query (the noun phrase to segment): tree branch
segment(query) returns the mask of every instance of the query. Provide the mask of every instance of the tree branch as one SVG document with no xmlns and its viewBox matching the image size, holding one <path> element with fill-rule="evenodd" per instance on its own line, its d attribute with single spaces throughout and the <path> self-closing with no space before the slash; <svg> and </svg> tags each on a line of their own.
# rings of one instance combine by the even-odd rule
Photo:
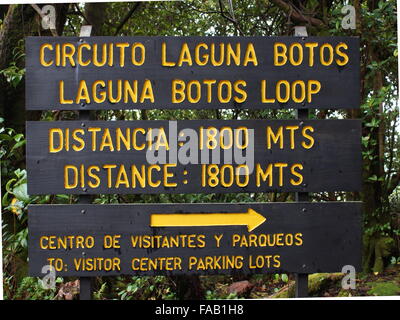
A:
<svg viewBox="0 0 400 320">
<path fill-rule="evenodd" d="M 234 24 L 235 28 L 239 31 L 240 35 L 242 35 L 243 36 L 244 34 L 239 25 L 237 21 L 234 19 L 226 15 L 223 10 L 223 6 L 221 0 L 219 0 L 220 13 L 222 16 L 223 17 L 229 21 Z"/>
<path fill-rule="evenodd" d="M 283 0 L 271 0 L 271 2 L 275 4 L 288 14 L 290 18 L 297 22 L 304 23 L 308 23 L 314 26 L 320 27 L 325 25 L 324 22 L 319 19 L 312 17 L 308 17 L 303 15 L 300 10 L 299 10 L 290 4 Z"/>
<path fill-rule="evenodd" d="M 78 5 L 79 4 L 74 4 L 75 9 L 77 10 L 77 14 L 79 14 L 85 21 L 89 26 L 90 24 L 90 23 L 86 16 L 80 9 Z"/>
<path fill-rule="evenodd" d="M 387 195 L 390 196 L 393 192 L 400 184 L 400 170 L 398 173 L 392 176 L 389 180 L 389 184 L 387 189 Z"/>
<path fill-rule="evenodd" d="M 130 10 L 123 19 L 117 28 L 114 34 L 114 36 L 117 36 L 120 31 L 128 20 L 130 19 L 134 12 L 138 9 L 141 4 L 141 2 L 136 2 Z"/>
</svg>

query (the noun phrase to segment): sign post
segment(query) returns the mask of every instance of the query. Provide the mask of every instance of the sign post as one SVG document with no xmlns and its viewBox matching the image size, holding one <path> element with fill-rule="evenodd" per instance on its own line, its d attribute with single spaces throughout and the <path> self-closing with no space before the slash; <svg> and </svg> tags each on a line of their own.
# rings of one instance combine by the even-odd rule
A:
<svg viewBox="0 0 400 320">
<path fill-rule="evenodd" d="M 358 190 L 361 186 L 361 151 L 360 140 L 361 122 L 357 120 L 218 120 L 142 121 L 83 121 L 27 122 L 27 146 L 28 194 L 46 194 L 50 193 L 87 195 L 92 194 L 213 193 L 260 192 L 310 192 L 343 190 L 348 191 Z"/>
<path fill-rule="evenodd" d="M 78 110 L 80 121 L 27 122 L 28 194 L 76 194 L 80 197 L 77 205 L 29 206 L 29 236 L 30 275 L 38 275 L 44 263 L 53 265 L 59 275 L 81 277 L 81 299 L 91 299 L 91 277 L 126 274 L 145 275 L 214 274 L 286 272 L 296 274 L 296 297 L 306 296 L 308 273 L 340 271 L 343 265 L 360 266 L 361 240 L 360 202 L 309 203 L 309 192 L 359 191 L 361 187 L 361 124 L 359 120 L 308 120 L 308 108 L 359 108 L 359 39 L 347 37 L 91 37 L 27 38 L 26 86 L 27 110 Z M 90 121 L 90 110 L 158 109 L 172 109 L 297 109 L 297 119 L 284 120 Z M 295 192 L 296 203 L 237 204 L 91 205 L 91 195 L 102 194 L 213 193 L 268 192 Z"/>
<path fill-rule="evenodd" d="M 42 264 L 50 264 L 56 268 L 57 275 L 85 277 L 125 275 L 190 275 L 199 274 L 208 275 L 217 274 L 296 273 L 334 272 L 346 264 L 360 268 L 361 220 L 361 205 L 357 202 L 334 202 L 322 203 L 295 202 L 291 203 L 152 204 L 99 205 L 90 204 L 64 205 L 30 205 L 29 238 L 30 275 L 40 275 Z"/>
<path fill-rule="evenodd" d="M 79 296 L 80 300 L 91 300 L 93 293 L 93 277 L 79 277 L 80 290 L 80 294 Z M 80 37 L 90 37 L 92 29 L 92 25 L 83 25 L 80 31 Z M 91 114 L 94 112 L 92 111 L 83 110 L 78 112 L 79 114 L 79 120 L 83 121 L 87 121 L 91 119 Z M 80 195 L 78 202 L 80 204 L 90 204 L 92 201 L 92 196 L 88 195 Z"/>
<path fill-rule="evenodd" d="M 322 109 L 359 108 L 359 95 L 352 94 L 359 91 L 359 40 L 354 37 L 307 37 L 306 41 L 296 37 L 87 37 L 83 43 L 80 37 L 27 37 L 26 78 L 27 110 L 91 110 L 168 109 L 259 109 L 318 108 Z"/>
<path fill-rule="evenodd" d="M 308 296 L 308 274 L 296 273 L 295 276 L 295 297 L 300 298 Z M 304 40 L 308 35 L 306 27 L 302 26 L 296 26 L 295 29 L 295 36 L 300 37 Z M 309 118 L 309 109 L 296 109 L 296 118 L 301 120 L 305 120 Z M 306 192 L 295 192 L 295 200 L 300 202 L 303 201 L 309 201 L 311 196 Z"/>
</svg>

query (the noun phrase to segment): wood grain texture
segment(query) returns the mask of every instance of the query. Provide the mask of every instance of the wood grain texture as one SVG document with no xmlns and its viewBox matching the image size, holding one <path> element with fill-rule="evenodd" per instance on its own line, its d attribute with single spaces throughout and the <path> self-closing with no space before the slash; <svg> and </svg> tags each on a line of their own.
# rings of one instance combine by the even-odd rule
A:
<svg viewBox="0 0 400 320">
<path fill-rule="evenodd" d="M 47 258 L 61 258 L 67 266 L 64 271 L 59 272 L 56 276 L 97 276 L 125 274 L 147 275 L 168 274 L 225 274 L 276 273 L 285 272 L 296 273 L 341 272 L 343 265 L 352 265 L 359 271 L 361 258 L 361 203 L 355 202 L 303 203 L 189 204 L 137 204 L 113 205 L 29 205 L 29 271 L 31 276 L 41 276 L 41 267 L 47 264 Z M 232 235 L 249 236 L 246 226 L 173 227 L 153 228 L 149 226 L 151 213 L 221 213 L 244 212 L 251 208 L 265 217 L 266 221 L 250 233 L 258 236 L 262 235 L 302 233 L 302 245 L 276 245 L 241 247 L 238 243 L 233 247 Z M 131 243 L 131 236 L 140 235 L 160 236 L 193 235 L 205 235 L 205 247 L 186 247 L 134 248 Z M 39 248 L 40 237 L 45 235 L 63 236 L 72 235 L 92 235 L 96 239 L 93 248 L 82 248 L 46 250 Z M 216 270 L 188 270 L 187 257 L 224 256 L 244 256 L 243 267 L 236 269 L 229 268 Z M 182 257 L 182 269 L 167 271 L 133 271 L 130 264 L 134 257 L 145 257 L 153 259 L 157 257 Z M 96 257 L 111 258 L 116 257 L 121 259 L 121 271 L 75 271 L 73 258 L 91 258 Z M 280 267 L 275 267 L 267 267 L 251 269 L 248 262 L 248 256 L 280 255 Z M 121 235 L 120 241 L 121 247 L 108 249 L 103 248 L 103 235 Z M 218 248 L 214 236 L 222 234 L 223 237 Z"/>
<path fill-rule="evenodd" d="M 307 192 L 334 191 L 359 191 L 361 187 L 361 123 L 357 120 L 240 120 L 233 121 L 213 120 L 183 120 L 178 122 L 158 121 L 71 121 L 49 122 L 27 122 L 27 155 L 28 189 L 29 194 L 96 194 L 175 193 L 226 193 L 284 191 Z M 173 122 L 177 126 L 176 134 L 187 128 L 199 133 L 199 127 L 214 127 L 219 130 L 224 127 L 235 129 L 242 127 L 254 130 L 254 164 L 250 163 L 255 169 L 250 172 L 248 185 L 241 187 L 234 181 L 231 186 L 225 187 L 220 183 L 214 187 L 207 184 L 202 186 L 202 166 L 201 151 L 198 152 L 197 163 L 184 164 L 172 158 L 173 142 L 180 148 L 173 133 Z M 109 147 L 99 151 L 102 135 L 97 134 L 97 151 L 91 151 L 91 135 L 87 134 L 83 136 L 86 146 L 82 151 L 65 150 L 55 153 L 49 153 L 49 130 L 53 128 L 70 129 L 70 134 L 75 129 L 87 130 L 92 127 L 101 128 L 102 132 L 108 127 L 115 146 L 115 128 L 121 128 L 123 133 L 128 128 L 145 128 L 143 129 L 163 127 L 170 144 L 170 149 L 167 153 L 166 163 L 177 163 L 177 166 L 167 169 L 174 175 L 168 181 L 178 183 L 176 187 L 164 186 L 162 182 L 158 187 L 152 187 L 147 184 L 143 187 L 138 184 L 134 188 L 131 181 L 129 171 L 132 165 L 149 167 L 145 149 L 141 151 L 125 149 L 110 151 Z M 89 177 L 85 173 L 85 186 L 78 185 L 70 190 L 64 187 L 64 167 L 69 164 L 79 168 L 83 163 L 86 168 L 92 165 L 96 165 L 103 169 L 97 173 L 101 181 L 100 186 L 95 188 L 88 186 Z M 272 144 L 271 150 L 266 147 L 266 129 L 269 125 L 276 133 L 279 127 L 296 126 L 300 128 L 294 133 L 295 149 L 291 149 L 289 131 L 284 130 L 284 144 L 281 150 L 278 144 Z M 275 166 L 271 187 L 267 181 L 262 181 L 257 187 L 256 172 L 257 163 L 264 171 L 272 163 L 287 163 L 288 167 L 283 170 L 283 186 L 279 185 L 279 170 Z M 310 142 L 301 135 L 301 127 L 310 126 L 315 129 L 312 135 L 315 142 L 311 149 L 301 148 L 301 141 Z M 115 182 L 118 169 L 121 164 L 125 166 L 130 182 L 130 186 L 122 185 L 116 187 Z M 289 179 L 299 180 L 288 169 L 295 163 L 302 165 L 303 182 L 294 186 Z M 224 155 L 224 149 L 220 153 L 220 169 L 231 157 L 234 168 L 240 163 L 230 148 L 227 153 L 230 157 Z M 109 188 L 107 184 L 107 171 L 102 167 L 106 164 L 116 164 L 117 168 L 112 170 L 113 183 Z M 153 171 L 153 177 L 155 181 L 162 179 L 164 171 Z M 146 143 L 144 135 L 138 134 L 138 144 Z M 225 181 L 230 181 L 230 173 L 227 169 L 224 174 Z M 217 159 L 210 153 L 208 159 L 210 164 Z M 69 181 L 74 180 L 71 174 Z M 252 154 L 248 149 L 248 155 Z"/>
<path fill-rule="evenodd" d="M 141 41 L 146 48 L 146 60 L 142 66 L 125 65 L 124 67 L 114 66 L 94 67 L 96 66 L 58 67 L 54 66 L 42 67 L 39 61 L 39 52 L 41 44 L 48 43 L 54 45 L 69 42 L 77 46 L 82 43 L 79 37 L 27 37 L 26 42 L 26 109 L 31 110 L 57 110 L 138 109 L 207 109 L 230 108 L 234 109 L 295 108 L 359 108 L 360 103 L 359 76 L 360 71 L 359 50 L 359 39 L 352 37 L 309 37 L 305 38 L 283 37 L 91 37 L 81 40 L 90 44 L 119 43 L 125 42 L 130 44 Z M 154 91 L 155 101 L 111 103 L 107 101 L 100 103 L 91 102 L 82 106 L 78 103 L 68 104 L 61 104 L 59 97 L 59 80 L 65 80 L 65 97 L 75 97 L 80 80 L 86 80 L 89 86 L 96 80 L 119 80 L 138 80 L 140 84 L 146 79 L 150 79 Z M 169 67 L 161 65 L 161 46 L 164 41 L 167 45 L 167 53 L 168 61 L 178 61 L 181 45 L 186 42 L 192 54 L 197 43 L 214 44 L 230 44 L 235 48 L 236 43 L 240 43 L 242 61 L 248 43 L 253 42 L 259 65 L 236 66 L 236 65 L 209 66 L 188 65 Z M 202 98 L 197 102 L 184 101 L 177 104 L 171 102 L 171 82 L 175 78 L 183 81 L 213 79 L 217 81 L 224 80 L 232 81 L 243 80 L 247 83 L 245 90 L 248 96 L 245 102 L 238 103 L 232 99 L 228 102 L 210 101 L 206 100 L 207 86 L 201 88 Z M 274 92 L 277 81 L 284 80 L 291 82 L 298 80 L 319 80 L 322 86 L 321 91 L 313 98 L 312 102 L 297 103 L 290 100 L 284 103 L 261 103 L 261 80 L 267 80 L 269 93 Z M 317 43 L 318 47 L 314 52 L 315 66 L 308 66 L 309 50 L 304 51 L 304 63 L 299 66 L 273 66 L 273 45 L 277 42 L 286 44 L 310 42 Z M 342 42 L 348 45 L 346 52 L 349 58 L 349 63 L 340 67 L 336 62 L 326 67 L 319 62 L 320 52 L 319 48 L 324 42 L 335 46 Z M 119 50 L 114 49 L 114 63 L 120 62 Z M 88 50 L 83 50 L 83 57 L 86 62 Z M 127 50 L 126 61 L 130 61 L 131 53 Z M 212 90 L 214 98 L 217 92 L 215 85 Z M 206 52 L 202 48 L 201 55 Z"/>
</svg>

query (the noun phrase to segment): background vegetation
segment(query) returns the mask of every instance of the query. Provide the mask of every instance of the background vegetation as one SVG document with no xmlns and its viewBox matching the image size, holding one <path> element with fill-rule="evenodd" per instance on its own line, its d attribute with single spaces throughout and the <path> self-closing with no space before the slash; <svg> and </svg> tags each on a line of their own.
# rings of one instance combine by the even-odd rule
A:
<svg viewBox="0 0 400 320">
<path fill-rule="evenodd" d="M 313 201 L 339 201 L 362 200 L 364 204 L 363 215 L 364 219 L 363 268 L 365 275 L 383 273 L 388 265 L 399 263 L 400 237 L 400 147 L 398 93 L 396 17 L 396 0 L 356 0 L 352 1 L 316 0 L 231 0 L 187 0 L 180 2 L 69 4 L 54 4 L 57 12 L 57 35 L 76 36 L 84 23 L 94 25 L 93 34 L 123 36 L 150 35 L 233 35 L 254 36 L 293 35 L 293 26 L 306 25 L 309 35 L 333 36 L 338 35 L 359 36 L 361 41 L 361 108 L 356 110 L 311 110 L 311 117 L 320 119 L 343 118 L 361 118 L 363 122 L 362 144 L 363 148 L 363 190 L 359 193 L 316 193 L 311 195 Z M 56 290 L 44 290 L 35 278 L 27 278 L 27 204 L 32 203 L 73 203 L 77 200 L 75 196 L 55 195 L 28 197 L 26 189 L 25 152 L 25 120 L 50 120 L 75 119 L 78 115 L 73 112 L 26 112 L 24 106 L 24 37 L 56 34 L 41 28 L 37 12 L 29 5 L 2 5 L 0 9 L 0 144 L 3 233 L 5 277 L 4 286 L 6 299 L 72 299 L 78 291 L 79 281 L 59 278 Z M 268 275 L 240 279 L 229 277 L 121 277 L 96 279 L 96 299 L 117 299 L 232 298 L 242 291 L 225 290 L 230 283 L 241 280 L 250 287 L 256 286 L 269 295 L 291 281 L 291 275 Z M 143 119 L 283 119 L 294 118 L 294 110 L 155 110 L 103 111 L 94 113 L 96 119 L 118 119 L 122 120 Z M 95 196 L 94 203 L 158 202 L 196 202 L 293 201 L 295 196 L 290 193 L 259 193 L 255 194 L 165 195 Z M 356 30 L 341 28 L 342 17 L 341 8 L 350 3 L 356 8 Z M 387 283 L 382 286 L 368 286 L 371 292 L 395 293 L 398 287 L 387 291 Z M 323 279 L 332 279 L 325 275 Z"/>
</svg>

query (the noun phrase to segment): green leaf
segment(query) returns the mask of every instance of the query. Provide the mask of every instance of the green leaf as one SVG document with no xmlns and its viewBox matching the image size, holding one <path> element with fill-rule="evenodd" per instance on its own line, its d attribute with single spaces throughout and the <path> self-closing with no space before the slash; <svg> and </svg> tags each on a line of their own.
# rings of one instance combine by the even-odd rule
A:
<svg viewBox="0 0 400 320">
<path fill-rule="evenodd" d="M 0 134 L 0 141 L 9 141 L 13 139 L 12 137 L 6 134 Z"/>
<path fill-rule="evenodd" d="M 27 183 L 23 183 L 14 188 L 13 189 L 12 193 L 14 194 L 17 199 L 25 202 L 29 202 L 29 197 L 27 193 Z"/>
<path fill-rule="evenodd" d="M 22 140 L 24 141 L 20 141 L 15 144 L 12 148 L 11 151 L 15 151 L 14 150 L 19 148 L 24 145 L 25 145 L 26 141 L 27 140 Z"/>
<path fill-rule="evenodd" d="M 12 138 L 17 142 L 18 142 L 25 136 L 22 134 L 17 134 Z"/>
</svg>

